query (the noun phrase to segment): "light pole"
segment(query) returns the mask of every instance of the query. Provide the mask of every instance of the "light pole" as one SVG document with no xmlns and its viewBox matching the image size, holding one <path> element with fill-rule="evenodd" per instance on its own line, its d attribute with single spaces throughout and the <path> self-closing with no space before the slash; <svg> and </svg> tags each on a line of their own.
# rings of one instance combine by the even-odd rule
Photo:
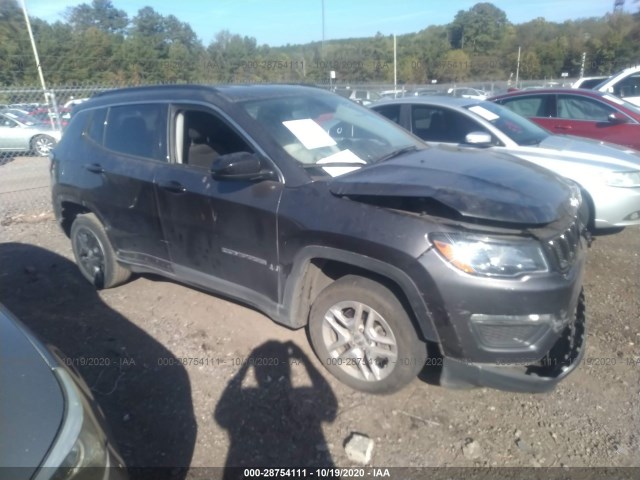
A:
<svg viewBox="0 0 640 480">
<path fill-rule="evenodd" d="M 27 12 L 25 0 L 22 0 L 22 8 L 29 36 L 33 51 L 39 77 L 47 105 L 52 104 L 55 116 L 55 124 L 58 130 L 61 130 L 60 118 L 55 97 L 52 96 L 47 90 L 39 57 L 31 26 L 29 17 Z"/>
<path fill-rule="evenodd" d="M 323 57 L 324 55 L 325 33 L 325 15 L 324 0 L 321 0 L 322 8 L 322 42 L 321 51 Z"/>
</svg>

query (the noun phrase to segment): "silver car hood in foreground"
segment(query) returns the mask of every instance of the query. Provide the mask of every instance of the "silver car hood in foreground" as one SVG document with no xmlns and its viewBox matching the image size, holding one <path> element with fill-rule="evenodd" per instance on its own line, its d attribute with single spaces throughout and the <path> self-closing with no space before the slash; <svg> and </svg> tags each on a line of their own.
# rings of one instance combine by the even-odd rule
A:
<svg viewBox="0 0 640 480">
<path fill-rule="evenodd" d="M 65 407 L 63 393 L 49 363 L 41 351 L 44 347 L 28 331 L 28 330 L 0 304 L 0 414 L 2 418 L 0 422 L 0 471 L 9 472 L 11 477 L 17 479 L 30 478 L 45 457 L 55 438 L 62 421 Z"/>
</svg>

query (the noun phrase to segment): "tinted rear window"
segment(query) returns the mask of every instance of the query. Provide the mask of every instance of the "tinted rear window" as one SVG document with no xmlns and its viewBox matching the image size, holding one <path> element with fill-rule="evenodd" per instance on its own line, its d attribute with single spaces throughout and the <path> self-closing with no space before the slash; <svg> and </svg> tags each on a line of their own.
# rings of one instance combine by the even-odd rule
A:
<svg viewBox="0 0 640 480">
<path fill-rule="evenodd" d="M 167 106 L 162 104 L 144 104 L 142 105 L 131 105 L 111 107 L 108 112 L 104 142 L 104 146 L 109 149 L 126 154 L 163 161 L 167 161 L 166 138 Z"/>
</svg>

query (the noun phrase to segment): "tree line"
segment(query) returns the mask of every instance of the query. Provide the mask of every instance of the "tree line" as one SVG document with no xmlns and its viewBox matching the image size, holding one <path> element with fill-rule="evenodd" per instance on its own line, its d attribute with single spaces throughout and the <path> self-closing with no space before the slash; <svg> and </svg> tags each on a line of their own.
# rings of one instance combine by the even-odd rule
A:
<svg viewBox="0 0 640 480">
<path fill-rule="evenodd" d="M 150 83 L 233 83 L 278 82 L 327 83 L 332 70 L 338 82 L 365 83 L 389 83 L 393 81 L 393 39 L 379 33 L 369 38 L 346 39 L 276 47 L 258 44 L 254 37 L 237 35 L 222 28 L 206 47 L 190 26 L 173 15 L 162 15 L 147 5 L 131 18 L 109 0 L 93 0 L 67 10 L 63 21 L 50 22 L 31 17 L 32 26 L 46 80 L 51 85 L 130 85 Z M 507 80 L 515 74 L 519 46 L 521 51 L 519 77 L 523 79 L 557 78 L 564 72 L 576 78 L 584 66 L 585 75 L 609 74 L 627 65 L 640 64 L 640 13 L 610 13 L 600 18 L 589 18 L 555 23 L 539 18 L 520 24 L 510 23 L 505 12 L 490 3 L 483 2 L 458 12 L 448 25 L 426 26 L 422 31 L 397 36 L 398 84 L 426 84 L 432 81 L 447 82 Z M 38 78 L 22 10 L 16 0 L 0 0 L 0 86 L 38 85 Z"/>
</svg>

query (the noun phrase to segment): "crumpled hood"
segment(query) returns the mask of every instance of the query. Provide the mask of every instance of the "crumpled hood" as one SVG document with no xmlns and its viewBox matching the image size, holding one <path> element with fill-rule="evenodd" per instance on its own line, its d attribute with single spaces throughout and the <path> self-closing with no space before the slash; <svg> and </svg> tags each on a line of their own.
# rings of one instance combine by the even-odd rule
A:
<svg viewBox="0 0 640 480">
<path fill-rule="evenodd" d="M 405 197 L 421 197 L 433 199 L 455 210 L 464 216 L 489 221 L 535 225 L 548 224 L 568 214 L 575 215 L 578 203 L 574 191 L 567 182 L 548 170 L 511 156 L 485 150 L 444 146 L 435 147 L 411 153 L 340 176 L 330 181 L 329 188 L 334 195 L 348 196 L 356 200 L 358 196 Z"/>
</svg>

